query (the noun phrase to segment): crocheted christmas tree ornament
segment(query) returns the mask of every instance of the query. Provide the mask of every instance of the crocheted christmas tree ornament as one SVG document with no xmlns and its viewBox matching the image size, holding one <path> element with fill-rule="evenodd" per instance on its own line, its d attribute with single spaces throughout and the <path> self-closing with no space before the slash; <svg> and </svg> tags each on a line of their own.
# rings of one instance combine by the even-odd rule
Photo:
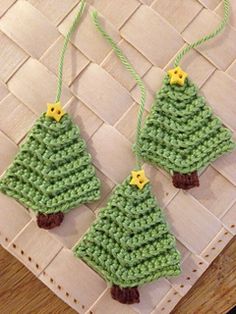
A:
<svg viewBox="0 0 236 314">
<path fill-rule="evenodd" d="M 219 118 L 214 116 L 211 108 L 207 106 L 206 102 L 203 96 L 198 95 L 198 88 L 193 84 L 189 78 L 185 78 L 183 85 L 176 84 L 171 84 L 170 73 L 164 79 L 162 88 L 156 96 L 154 104 L 141 132 L 140 141 L 140 154 L 144 160 L 162 167 L 167 171 L 173 174 L 173 183 L 176 188 L 188 189 L 199 185 L 197 171 L 211 162 L 224 153 L 231 151 L 235 146 L 233 141 L 231 132 L 223 126 Z"/>
<path fill-rule="evenodd" d="M 223 0 L 224 10 L 224 14 L 223 18 L 215 30 L 195 42 L 184 47 L 177 55 L 174 62 L 175 68 L 168 71 L 168 76 L 165 77 L 163 87 L 157 95 L 149 117 L 147 119 L 140 136 L 139 147 L 136 147 L 136 151 L 143 159 L 163 168 L 172 174 L 173 184 L 176 188 L 189 189 L 199 185 L 199 181 L 197 171 L 211 162 L 223 154 L 232 150 L 236 146 L 233 142 L 231 132 L 225 128 L 219 118 L 214 117 L 211 109 L 207 106 L 204 98 L 198 95 L 198 89 L 188 78 L 188 74 L 181 69 L 179 65 L 182 58 L 192 49 L 217 36 L 225 27 L 229 20 L 230 12 L 230 0 Z"/>
<path fill-rule="evenodd" d="M 63 218 L 63 213 L 67 212 L 70 208 L 98 199 L 100 194 L 100 183 L 95 174 L 95 170 L 91 163 L 91 157 L 87 151 L 85 141 L 81 138 L 79 128 L 72 121 L 68 114 L 63 115 L 59 122 L 43 114 L 37 121 L 28 135 L 25 142 L 21 146 L 19 152 L 1 180 L 0 181 L 0 190 L 10 196 L 13 197 L 27 207 L 38 212 L 38 225 L 49 229 L 60 224 Z"/>
<path fill-rule="evenodd" d="M 108 282 L 112 285 L 111 290 L 111 294 L 114 299 L 122 303 L 129 304 L 139 302 L 139 297 L 138 286 L 152 281 L 161 277 L 178 275 L 180 272 L 180 255 L 175 246 L 175 238 L 170 233 L 160 208 L 156 200 L 151 191 L 150 183 L 144 172 L 139 156 L 136 152 L 136 167 L 122 184 L 118 185 L 110 198 L 106 207 L 101 209 L 96 220 L 83 238 L 74 249 L 75 255 L 83 260 L 96 271 Z M 106 39 L 127 70 L 130 72 L 140 88 L 141 96 L 140 106 L 138 116 L 136 139 L 136 146 L 139 147 L 139 142 L 142 119 L 146 97 L 146 91 L 142 80 L 121 50 L 101 26 L 96 11 L 93 14 L 93 20 L 97 28 Z"/>
<path fill-rule="evenodd" d="M 4 193 L 14 198 L 27 207 L 37 212 L 37 222 L 39 227 L 49 229 L 59 226 L 63 220 L 64 214 L 72 208 L 81 204 L 97 200 L 100 195 L 100 181 L 96 178 L 95 170 L 91 163 L 91 157 L 87 151 L 85 141 L 81 138 L 79 129 L 64 111 L 60 103 L 62 87 L 62 78 L 64 58 L 69 39 L 78 24 L 86 2 L 82 0 L 79 11 L 65 39 L 61 54 L 58 73 L 58 89 L 55 103 L 49 104 L 46 112 L 38 119 L 26 138 L 12 164 L 6 171 L 3 177 L 0 181 L 0 190 Z"/>
<path fill-rule="evenodd" d="M 112 285 L 111 292 L 113 298 L 123 303 L 130 303 L 139 302 L 139 297 L 137 286 L 150 282 L 158 278 L 168 276 L 174 276 L 180 274 L 180 255 L 175 246 L 175 238 L 170 233 L 160 208 L 154 196 L 152 195 L 150 183 L 146 182 L 145 186 L 141 188 L 133 184 L 131 186 L 132 179 L 130 175 L 121 185 L 117 186 L 106 207 L 101 209 L 95 222 L 90 228 L 80 243 L 74 249 L 75 255 L 83 260 L 95 270 Z"/>
</svg>

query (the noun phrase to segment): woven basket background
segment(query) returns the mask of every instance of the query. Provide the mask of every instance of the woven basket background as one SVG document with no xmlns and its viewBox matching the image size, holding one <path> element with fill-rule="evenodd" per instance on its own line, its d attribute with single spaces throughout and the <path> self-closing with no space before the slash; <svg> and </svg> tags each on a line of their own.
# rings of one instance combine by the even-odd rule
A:
<svg viewBox="0 0 236 314">
<path fill-rule="evenodd" d="M 149 111 L 156 91 L 160 88 L 165 71 L 171 67 L 174 57 L 183 46 L 212 30 L 217 24 L 223 13 L 222 0 L 90 0 L 81 24 L 73 38 L 66 54 L 62 102 L 66 109 L 74 118 L 88 144 L 98 175 L 102 181 L 102 199 L 98 202 L 77 208 L 66 215 L 65 221 L 61 227 L 49 232 L 37 228 L 34 215 L 12 199 L 0 194 L 0 244 L 25 265 L 58 296 L 80 313 L 125 314 L 169 313 L 186 293 L 235 234 L 236 206 L 236 152 L 223 156 L 203 171 L 200 176 L 201 186 L 188 192 L 182 192 L 172 187 L 171 178 L 164 172 L 147 165 L 145 167 L 156 195 L 174 234 L 183 257 L 182 265 L 183 273 L 178 278 L 159 280 L 140 288 L 142 303 L 131 306 L 124 306 L 112 300 L 106 283 L 91 269 L 73 256 L 71 249 L 94 220 L 96 212 L 106 201 L 115 185 L 123 180 L 134 166 L 134 156 L 131 149 L 134 138 L 139 98 L 139 92 L 133 80 L 114 55 L 108 45 L 96 30 L 90 19 L 90 12 L 95 8 L 99 11 L 103 25 L 119 44 L 144 80 L 148 89 L 148 101 L 145 116 Z M 42 111 L 46 110 L 46 103 L 54 101 L 56 89 L 58 59 L 64 36 L 78 8 L 78 0 L 61 1 L 57 0 L 0 0 L 0 175 L 4 172 L 15 156 L 19 145 Z M 186 56 L 181 66 L 201 89 L 214 111 L 235 134 L 236 114 L 236 1 L 231 1 L 233 13 L 225 33 Z"/>
</svg>

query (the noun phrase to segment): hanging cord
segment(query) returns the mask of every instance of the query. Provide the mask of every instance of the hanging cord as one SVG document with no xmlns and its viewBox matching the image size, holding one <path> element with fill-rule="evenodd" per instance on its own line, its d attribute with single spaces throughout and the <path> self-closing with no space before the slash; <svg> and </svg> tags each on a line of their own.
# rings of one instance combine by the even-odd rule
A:
<svg viewBox="0 0 236 314">
<path fill-rule="evenodd" d="M 131 64 L 120 48 L 117 45 L 114 41 L 106 32 L 102 27 L 99 21 L 97 12 L 95 10 L 92 14 L 92 18 L 94 23 L 96 27 L 105 39 L 106 39 L 113 49 L 113 50 L 127 70 L 129 71 L 139 87 L 141 95 L 140 102 L 140 106 L 138 114 L 137 124 L 136 137 L 135 151 L 136 161 L 136 165 L 138 169 L 141 169 L 142 163 L 142 162 L 139 156 L 140 156 L 140 144 L 139 146 L 140 139 L 140 135 L 144 110 L 145 105 L 146 101 L 146 90 L 143 82 L 141 78 Z"/>
<path fill-rule="evenodd" d="M 187 47 L 180 51 L 180 52 L 177 56 L 174 63 L 174 64 L 176 68 L 179 64 L 181 60 L 191 49 L 195 48 L 200 45 L 216 37 L 225 27 L 229 20 L 230 12 L 230 0 L 225 0 L 223 1 L 224 7 L 224 16 L 222 20 L 218 26 L 214 31 L 207 35 L 201 38 L 195 42 L 191 44 L 190 43 Z"/>
<path fill-rule="evenodd" d="M 76 29 L 76 28 L 79 23 L 85 7 L 85 0 L 82 0 L 80 4 L 80 8 L 78 13 L 77 14 L 64 40 L 64 43 L 61 51 L 60 60 L 58 68 L 58 79 L 57 88 L 56 101 L 54 102 L 59 102 L 61 97 L 62 89 L 62 82 L 63 70 L 65 54 L 70 38 L 73 33 Z"/>
</svg>

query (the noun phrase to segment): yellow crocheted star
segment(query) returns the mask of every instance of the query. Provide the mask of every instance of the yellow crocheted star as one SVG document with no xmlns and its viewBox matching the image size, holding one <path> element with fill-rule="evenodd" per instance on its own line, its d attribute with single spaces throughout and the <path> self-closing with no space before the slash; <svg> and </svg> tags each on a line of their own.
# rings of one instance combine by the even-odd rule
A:
<svg viewBox="0 0 236 314">
<path fill-rule="evenodd" d="M 54 119 L 58 122 L 59 122 L 62 117 L 65 113 L 60 103 L 61 102 L 56 102 L 58 103 L 48 103 L 47 105 L 47 109 L 46 116 L 50 117 Z"/>
<path fill-rule="evenodd" d="M 187 79 L 188 74 L 182 70 L 178 65 L 177 67 L 168 71 L 168 75 L 170 76 L 170 84 L 173 85 L 175 84 L 183 86 L 185 82 L 186 77 Z"/>
<path fill-rule="evenodd" d="M 146 176 L 144 170 L 139 170 L 141 171 L 131 171 L 131 174 L 132 178 L 130 182 L 131 185 L 136 185 L 139 189 L 143 189 L 143 188 L 149 181 L 149 180 Z"/>
</svg>

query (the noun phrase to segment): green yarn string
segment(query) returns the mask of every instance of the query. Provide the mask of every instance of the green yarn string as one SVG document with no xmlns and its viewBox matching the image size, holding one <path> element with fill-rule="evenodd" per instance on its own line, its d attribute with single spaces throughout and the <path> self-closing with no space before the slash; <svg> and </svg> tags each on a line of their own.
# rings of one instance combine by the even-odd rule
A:
<svg viewBox="0 0 236 314">
<path fill-rule="evenodd" d="M 224 7 L 224 16 L 222 20 L 218 26 L 214 31 L 207 35 L 201 38 L 195 42 L 191 44 L 190 43 L 187 47 L 180 51 L 180 52 L 177 56 L 174 63 L 175 67 L 177 67 L 182 59 L 191 49 L 195 48 L 208 41 L 216 37 L 225 27 L 229 20 L 230 12 L 230 0 L 225 0 L 223 1 Z"/>
<path fill-rule="evenodd" d="M 139 87 L 141 95 L 140 102 L 140 106 L 138 114 L 137 124 L 136 137 L 136 146 L 135 151 L 136 161 L 136 165 L 137 169 L 140 169 L 142 165 L 142 162 L 139 156 L 140 156 L 140 136 L 142 124 L 144 109 L 146 101 L 146 90 L 143 82 L 141 78 L 129 61 L 122 51 L 117 45 L 111 37 L 106 32 L 102 27 L 99 21 L 97 12 L 95 10 L 92 14 L 92 19 L 96 27 L 102 35 L 112 47 L 114 52 L 128 71 L 129 71 Z"/>
<path fill-rule="evenodd" d="M 70 38 L 74 31 L 75 31 L 78 24 L 79 23 L 85 7 L 85 0 L 82 0 L 81 2 L 79 11 L 76 16 L 66 36 L 64 40 L 64 43 L 61 51 L 60 60 L 58 68 L 58 81 L 57 88 L 56 101 L 54 102 L 59 102 L 61 97 L 62 89 L 62 82 L 63 70 L 65 54 Z"/>
</svg>

